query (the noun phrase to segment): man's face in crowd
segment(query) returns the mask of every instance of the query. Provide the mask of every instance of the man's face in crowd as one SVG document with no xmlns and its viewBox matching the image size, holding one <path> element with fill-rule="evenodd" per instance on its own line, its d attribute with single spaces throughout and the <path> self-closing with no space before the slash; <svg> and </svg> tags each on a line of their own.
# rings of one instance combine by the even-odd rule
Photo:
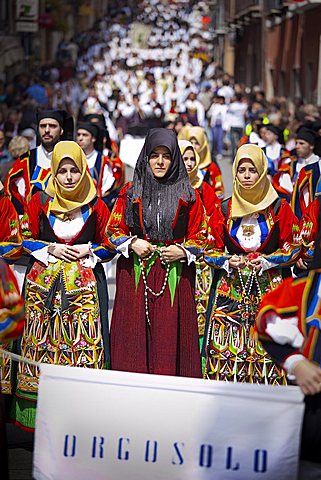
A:
<svg viewBox="0 0 321 480">
<path fill-rule="evenodd" d="M 77 138 L 76 140 L 78 144 L 83 150 L 86 154 L 90 153 L 94 148 L 95 137 L 88 131 L 84 129 L 78 129 L 77 132 Z"/>
<path fill-rule="evenodd" d="M 276 134 L 269 130 L 266 130 L 265 135 L 265 140 L 268 145 L 270 145 L 272 144 L 278 140 L 278 136 Z"/>
<path fill-rule="evenodd" d="M 309 143 L 306 141 L 302 139 L 297 139 L 296 142 L 296 150 L 298 157 L 303 158 L 307 158 L 312 154 L 313 150 L 313 146 Z"/>
<path fill-rule="evenodd" d="M 54 119 L 50 118 L 45 118 L 39 121 L 38 130 L 41 139 L 41 143 L 47 151 L 52 151 L 56 143 L 60 140 L 60 136 L 62 135 L 63 131 L 58 121 Z"/>
</svg>

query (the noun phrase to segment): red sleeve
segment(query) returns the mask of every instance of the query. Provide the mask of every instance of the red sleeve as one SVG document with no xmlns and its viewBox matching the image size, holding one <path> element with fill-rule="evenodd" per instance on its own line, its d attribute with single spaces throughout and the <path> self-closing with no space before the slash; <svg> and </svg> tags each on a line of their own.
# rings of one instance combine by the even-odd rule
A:
<svg viewBox="0 0 321 480">
<path fill-rule="evenodd" d="M 106 243 L 106 238 L 105 234 L 107 226 L 108 221 L 110 217 L 110 212 L 108 208 L 104 202 L 99 198 L 98 197 L 97 202 L 95 208 L 97 212 L 97 225 L 95 234 L 95 238 L 94 242 L 97 244 L 102 244 Z"/>
<path fill-rule="evenodd" d="M 279 246 L 282 247 L 286 243 L 292 243 L 298 239 L 299 231 L 299 223 L 297 218 L 294 214 L 290 206 L 287 201 L 283 199 L 277 216 L 277 220 L 279 221 L 280 233 Z"/>
<path fill-rule="evenodd" d="M 300 222 L 300 230 L 302 238 L 305 243 L 310 243 L 311 241 L 315 241 L 318 232 L 319 206 L 319 200 L 315 199 L 307 208 Z"/>
<path fill-rule="evenodd" d="M 124 185 L 125 177 L 125 171 L 123 163 L 119 157 L 118 155 L 116 156 L 110 160 L 112 169 L 113 175 L 115 179 L 115 188 L 120 188 Z"/>
<path fill-rule="evenodd" d="M 287 165 L 280 170 L 272 177 L 272 185 L 281 197 L 286 199 L 288 203 L 290 203 L 291 197 L 291 193 L 280 185 L 281 180 L 283 175 L 290 175 L 290 167 Z M 285 167 L 289 167 L 287 169 L 287 171 Z"/>
<path fill-rule="evenodd" d="M 128 227 L 125 222 L 125 216 L 127 196 L 127 191 L 130 187 L 131 183 L 127 183 L 121 190 L 112 210 L 107 226 L 105 243 L 111 248 L 115 249 L 115 248 L 122 240 L 124 236 L 129 236 L 130 232 Z"/>
<path fill-rule="evenodd" d="M 23 213 L 26 206 L 26 203 L 30 197 L 30 183 L 29 160 L 29 151 L 28 153 L 17 159 L 14 163 L 12 167 L 9 171 L 4 183 L 4 190 L 7 195 L 11 201 L 13 201 L 17 209 L 18 213 Z M 20 196 L 16 183 L 16 181 L 23 178 L 25 185 L 25 193 L 24 197 Z"/>
<path fill-rule="evenodd" d="M 21 243 L 21 233 L 18 215 L 13 205 L 7 196 L 1 194 L 0 199 L 0 228 L 1 242 L 10 242 Z"/>
<path fill-rule="evenodd" d="M 270 220 L 271 226 L 274 222 L 278 222 L 279 228 L 278 243 L 278 247 L 273 253 L 261 253 L 263 257 L 274 264 L 279 267 L 284 267 L 293 265 L 299 258 L 301 253 L 301 246 L 298 221 L 291 209 L 290 205 L 283 199 L 278 213 L 274 215 L 272 206 L 269 210 Z M 264 251 L 264 243 L 258 250 L 258 252 Z"/>
<path fill-rule="evenodd" d="M 119 149 L 117 143 L 113 140 L 111 140 L 111 145 L 112 153 L 113 151 L 115 155 L 118 155 L 119 153 Z"/>
<path fill-rule="evenodd" d="M 207 235 L 207 226 L 204 207 L 199 194 L 196 190 L 196 199 L 194 203 L 190 206 L 187 230 L 184 243 L 187 247 L 195 247 L 201 250 L 205 247 Z"/>
<path fill-rule="evenodd" d="M 206 213 L 206 214 L 209 218 L 213 213 L 216 207 L 220 205 L 220 201 L 217 196 L 214 189 L 210 185 L 205 182 L 203 182 L 201 186 L 198 190 L 200 194 Z"/>
<path fill-rule="evenodd" d="M 221 173 L 217 165 L 213 162 L 212 161 L 209 167 L 211 182 L 212 185 L 218 198 L 221 199 L 224 197 L 224 187 Z"/>
<path fill-rule="evenodd" d="M 220 207 L 219 208 L 215 208 L 213 213 L 208 221 L 208 234 L 207 245 L 206 250 L 224 250 L 225 247 L 224 242 L 224 229 L 225 219 Z"/>
<path fill-rule="evenodd" d="M 306 278 L 301 278 L 295 279 L 291 278 L 287 278 L 275 289 L 264 295 L 259 307 L 256 319 L 256 326 L 261 340 L 271 340 L 266 330 L 268 317 L 272 315 L 276 316 L 282 319 L 286 319 L 290 317 L 297 317 L 297 326 L 303 335 L 305 337 L 305 328 L 302 328 L 301 309 L 302 299 L 306 285 Z"/>
<path fill-rule="evenodd" d="M 38 192 L 32 196 L 26 207 L 26 211 L 22 218 L 21 222 L 21 226 L 23 238 L 28 239 L 32 238 L 33 239 L 39 239 L 40 221 L 40 216 L 42 209 L 40 198 L 40 192 Z M 48 197 L 47 204 L 49 200 Z"/>
</svg>

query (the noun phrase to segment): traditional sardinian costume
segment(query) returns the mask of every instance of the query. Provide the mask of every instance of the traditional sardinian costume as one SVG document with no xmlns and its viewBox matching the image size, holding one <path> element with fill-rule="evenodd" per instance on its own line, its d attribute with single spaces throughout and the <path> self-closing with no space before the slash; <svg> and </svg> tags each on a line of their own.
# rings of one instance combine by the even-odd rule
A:
<svg viewBox="0 0 321 480">
<path fill-rule="evenodd" d="M 148 134 L 137 162 L 132 185 L 128 183 L 122 190 L 111 215 L 107 230 L 110 245 L 118 252 L 122 254 L 117 263 L 116 293 L 111 326 L 111 356 L 113 369 L 145 373 L 197 377 L 201 377 L 201 366 L 198 342 L 197 321 L 195 302 L 195 268 L 191 263 L 202 251 L 206 237 L 206 224 L 203 206 L 199 195 L 191 187 L 182 157 L 179 150 L 175 133 L 166 129 L 151 129 Z M 158 247 L 179 244 L 184 248 L 187 254 L 187 261 L 178 261 L 167 264 L 162 262 L 158 251 L 142 260 L 133 252 L 128 255 L 128 246 L 135 237 L 147 240 Z M 154 177 L 148 159 L 157 146 L 167 146 L 171 155 L 171 164 L 164 178 L 160 179 Z"/>
<path fill-rule="evenodd" d="M 111 127 L 115 129 L 112 122 L 108 117 L 106 121 L 105 114 L 93 113 L 85 115 L 84 120 L 85 122 L 89 122 L 99 126 L 101 128 L 103 135 L 103 154 L 113 159 L 118 157 L 119 151 L 119 147 L 116 141 L 111 138 L 109 134 L 108 128 Z M 122 167 L 123 169 L 123 165 L 121 162 Z"/>
<path fill-rule="evenodd" d="M 4 188 L 6 193 L 20 217 L 22 217 L 26 209 L 27 204 L 33 195 L 38 191 L 44 191 L 48 184 L 51 173 L 50 168 L 52 153 L 47 151 L 41 143 L 40 145 L 23 155 L 15 161 L 6 178 Z M 63 134 L 61 135 L 61 139 L 72 139 L 73 133 L 73 119 L 63 110 L 45 110 L 37 113 L 37 125 L 42 119 L 51 118 L 57 121 L 63 130 Z M 23 256 L 14 264 L 14 272 L 21 289 L 26 270 L 27 259 Z M 38 144 L 39 142 L 39 134 L 38 136 Z"/>
<path fill-rule="evenodd" d="M 206 314 L 212 278 L 211 269 L 201 257 L 196 263 L 196 277 L 195 296 L 197 313 L 200 348 L 202 350 L 203 339 L 206 320 Z M 186 140 L 178 140 L 179 146 L 182 156 L 184 156 L 185 151 L 189 149 L 193 151 L 195 158 L 195 165 L 191 172 L 189 172 L 189 178 L 192 186 L 200 195 L 208 219 L 211 216 L 215 209 L 220 207 L 220 202 L 213 188 L 207 183 L 203 181 L 204 179 L 199 170 L 200 158 L 196 150 L 190 142 Z"/>
<path fill-rule="evenodd" d="M 317 196 L 321 195 L 321 158 L 319 160 L 304 167 L 300 172 L 294 185 L 291 203 L 292 208 L 294 212 L 298 219 L 301 219 L 309 205 Z"/>
<path fill-rule="evenodd" d="M 13 205 L 2 188 L 0 191 L 0 256 L 8 262 L 14 262 L 19 258 L 22 252 L 22 241 L 18 215 Z M 2 184 L 0 183 L 0 189 Z"/>
<path fill-rule="evenodd" d="M 290 152 L 289 155 L 283 158 L 282 163 L 279 167 L 278 171 L 273 175 L 272 180 L 272 184 L 274 188 L 277 192 L 280 197 L 286 199 L 290 204 L 293 190 L 293 185 L 297 178 L 298 174 L 297 170 L 298 162 L 298 158 L 294 155 L 290 155 Z"/>
<path fill-rule="evenodd" d="M 254 325 L 258 305 L 264 293 L 275 288 L 282 281 L 282 277 L 288 273 L 286 267 L 294 263 L 300 252 L 300 246 L 294 243 L 294 234 L 298 230 L 297 221 L 286 201 L 279 199 L 267 177 L 267 160 L 261 149 L 254 145 L 243 145 L 238 150 L 233 166 L 234 183 L 232 198 L 222 203 L 222 211 L 216 210 L 209 221 L 208 247 L 204 255 L 205 261 L 215 269 L 209 305 L 208 318 L 204 341 L 206 360 L 205 378 L 240 382 L 277 384 L 286 382 L 285 375 L 273 362 L 256 340 Z M 250 188 L 244 188 L 237 178 L 238 165 L 242 159 L 250 159 L 259 174 L 259 180 Z M 259 255 L 262 259 L 262 269 L 257 273 L 249 266 L 230 270 L 229 259 L 235 254 L 254 258 Z"/>
<path fill-rule="evenodd" d="M 192 187 L 197 190 L 200 195 L 203 204 L 206 212 L 207 217 L 210 217 L 216 208 L 220 205 L 220 201 L 213 187 L 204 181 L 204 177 L 200 171 L 199 167 L 200 163 L 200 159 L 199 155 L 196 150 L 190 142 L 186 140 L 180 140 L 178 141 L 181 154 L 183 155 L 187 149 L 191 149 L 194 153 L 196 163 L 193 169 L 189 174 L 189 177 Z"/>
<path fill-rule="evenodd" d="M 0 260 L 0 340 L 2 348 L 6 348 L 7 342 L 16 338 L 21 334 L 23 328 L 24 318 L 24 303 L 19 291 L 18 285 L 13 273 L 10 268 L 6 265 L 4 261 Z M 0 451 L 1 473 L 1 478 L 8 479 L 8 464 L 6 438 L 5 411 L 1 396 L 1 388 L 0 390 Z M 2 380 L 6 381 L 6 378 L 2 377 Z"/>
<path fill-rule="evenodd" d="M 107 206 L 111 211 L 122 186 L 123 188 L 125 175 L 124 166 L 118 155 L 112 153 L 111 156 L 102 154 L 99 150 L 97 154 L 95 163 L 91 172 L 97 185 L 97 192 Z"/>
<path fill-rule="evenodd" d="M 296 155 L 292 155 L 288 151 L 288 157 L 284 156 L 279 164 L 279 171 L 274 176 L 272 180 L 272 184 L 282 198 L 285 198 L 290 204 L 293 191 L 293 187 L 297 180 L 302 169 L 319 161 L 319 157 L 312 153 L 308 158 L 301 158 Z M 304 127 L 299 129 L 296 138 L 298 140 L 303 140 L 313 146 L 315 141 L 315 135 L 313 131 Z M 294 199 L 294 205 L 295 213 L 298 218 L 301 218 L 302 212 L 301 205 L 295 205 L 296 201 Z M 303 196 L 309 202 L 311 202 L 309 195 L 312 190 L 310 185 L 306 184 L 307 192 Z M 305 200 L 302 197 L 299 201 Z M 297 191 L 294 195 L 295 197 L 297 195 Z M 304 203 L 304 210 L 305 208 L 305 201 Z M 295 188 L 297 190 L 297 184 Z"/>
<path fill-rule="evenodd" d="M 277 127 L 271 124 L 266 124 L 265 128 L 270 131 L 278 137 L 275 142 L 271 144 L 265 145 L 262 149 L 267 158 L 268 164 L 268 174 L 273 176 L 277 173 L 285 158 L 289 157 L 289 153 L 283 145 L 282 146 L 283 140 L 283 135 L 281 130 Z"/>
<path fill-rule="evenodd" d="M 103 152 L 103 136 L 104 132 L 98 123 L 94 123 L 89 121 L 87 122 L 78 123 L 77 129 L 83 129 L 89 131 L 96 139 L 94 146 L 94 150 L 86 156 L 88 167 L 97 189 L 97 195 L 102 198 L 111 211 L 119 192 L 124 183 L 124 169 L 123 164 L 119 157 L 109 149 L 110 154 L 106 155 Z"/>
<path fill-rule="evenodd" d="M 44 191 L 48 184 L 50 176 L 50 165 L 52 153 L 45 150 L 44 146 L 40 145 L 17 159 L 8 174 L 5 181 L 5 191 L 19 215 L 23 214 L 26 206 L 32 195 L 39 191 Z M 49 110 L 38 112 L 37 117 L 37 123 L 46 118 L 56 119 L 63 130 L 61 140 L 72 140 L 73 134 L 73 119 L 64 111 Z"/>
<path fill-rule="evenodd" d="M 305 261 L 308 268 L 312 268 L 313 264 L 312 261 L 314 257 L 316 240 L 319 232 L 319 226 L 321 223 L 321 196 L 317 196 L 315 200 L 308 206 L 303 216 L 300 221 L 300 236 L 302 243 L 302 247 L 301 258 Z M 301 271 L 300 273 L 305 273 Z"/>
<path fill-rule="evenodd" d="M 27 216 L 22 225 L 24 251 L 32 257 L 25 280 L 24 289 L 26 312 L 26 321 L 20 344 L 21 355 L 33 361 L 89 368 L 108 368 L 110 355 L 109 342 L 107 285 L 102 266 L 99 262 L 109 259 L 113 256 L 104 245 L 104 236 L 109 214 L 108 208 L 96 195 L 96 189 L 87 168 L 85 155 L 80 147 L 74 142 L 62 141 L 55 146 L 52 158 L 52 176 L 45 192 L 39 192 L 34 195 L 27 207 Z M 30 429 L 34 428 L 35 411 L 39 376 L 38 368 L 21 362 L 18 368 L 15 400 L 11 413 L 16 423 Z M 50 243 L 63 243 L 71 245 L 91 244 L 91 255 L 68 263 L 47 253 Z M 81 177 L 74 189 L 67 189 L 60 184 L 56 177 L 60 162 L 65 158 L 71 158 L 81 173 Z"/>
<path fill-rule="evenodd" d="M 221 173 L 217 165 L 212 161 L 211 157 L 210 148 L 204 128 L 195 126 L 186 129 L 185 134 L 185 140 L 191 141 L 192 137 L 196 139 L 200 146 L 198 153 L 200 157 L 199 172 L 202 177 L 204 181 L 214 188 L 216 194 L 221 201 L 224 196 L 224 187 L 222 179 Z"/>
<path fill-rule="evenodd" d="M 3 189 L 0 192 L 0 256 L 8 262 L 11 263 L 19 259 L 22 253 L 22 240 L 18 214 Z M 11 370 L 12 366 L 11 359 L 0 354 L 1 364 L 0 372 L 1 374 L 1 389 L 3 393 L 11 393 Z M 12 350 L 12 342 L 1 345 L 5 350 Z M 8 290 L 5 288 L 6 293 L 10 292 L 10 284 Z M 4 324 L 2 328 L 6 328 Z M 0 181 L 0 186 L 2 185 Z"/>
<path fill-rule="evenodd" d="M 275 361 L 291 373 L 295 363 L 305 357 L 317 365 L 321 367 L 321 337 L 320 333 L 321 327 L 320 319 L 321 315 L 321 251 L 320 247 L 321 233 L 320 227 L 316 243 L 317 247 L 315 252 L 312 269 L 307 276 L 294 279 L 288 278 L 276 289 L 268 293 L 262 300 L 256 321 L 258 333 L 263 346 Z M 313 395 L 306 395 L 305 400 L 305 410 L 301 436 L 301 446 L 300 459 L 309 462 L 315 462 L 319 464 L 319 476 L 321 467 L 321 393 Z"/>
</svg>

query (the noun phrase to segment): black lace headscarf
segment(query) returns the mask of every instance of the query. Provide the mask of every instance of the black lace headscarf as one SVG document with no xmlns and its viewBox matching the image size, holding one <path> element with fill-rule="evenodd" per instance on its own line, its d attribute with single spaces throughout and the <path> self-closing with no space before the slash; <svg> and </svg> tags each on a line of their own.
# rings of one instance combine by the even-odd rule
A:
<svg viewBox="0 0 321 480">
<path fill-rule="evenodd" d="M 151 240 L 162 241 L 173 239 L 172 224 L 176 215 L 179 199 L 189 202 L 195 201 L 195 193 L 190 183 L 187 171 L 184 164 L 179 148 L 176 135 L 173 130 L 162 128 L 157 128 L 149 130 L 143 147 L 138 158 L 135 168 L 132 187 L 128 192 L 125 218 L 126 224 L 130 227 L 134 227 L 133 201 L 141 198 L 143 209 L 143 214 L 144 232 Z M 163 178 L 159 179 L 154 176 L 149 163 L 150 156 L 154 149 L 160 146 L 164 146 L 169 149 L 171 156 L 171 164 L 166 174 Z"/>
</svg>

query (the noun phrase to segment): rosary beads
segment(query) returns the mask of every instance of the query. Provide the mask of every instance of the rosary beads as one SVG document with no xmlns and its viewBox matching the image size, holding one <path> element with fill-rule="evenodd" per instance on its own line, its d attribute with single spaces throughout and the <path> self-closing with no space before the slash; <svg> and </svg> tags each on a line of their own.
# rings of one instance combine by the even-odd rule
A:
<svg viewBox="0 0 321 480">
<path fill-rule="evenodd" d="M 144 285 L 145 309 L 146 317 L 148 325 L 151 325 L 148 306 L 148 292 L 156 297 L 162 296 L 164 292 L 167 284 L 169 273 L 170 264 L 166 262 L 161 258 L 161 263 L 165 266 L 166 270 L 164 281 L 162 286 L 159 292 L 156 292 L 149 287 L 147 283 L 146 271 L 145 270 L 144 261 L 151 259 L 156 252 L 160 254 L 160 253 L 157 249 L 148 256 L 143 259 L 138 256 Z"/>
</svg>

